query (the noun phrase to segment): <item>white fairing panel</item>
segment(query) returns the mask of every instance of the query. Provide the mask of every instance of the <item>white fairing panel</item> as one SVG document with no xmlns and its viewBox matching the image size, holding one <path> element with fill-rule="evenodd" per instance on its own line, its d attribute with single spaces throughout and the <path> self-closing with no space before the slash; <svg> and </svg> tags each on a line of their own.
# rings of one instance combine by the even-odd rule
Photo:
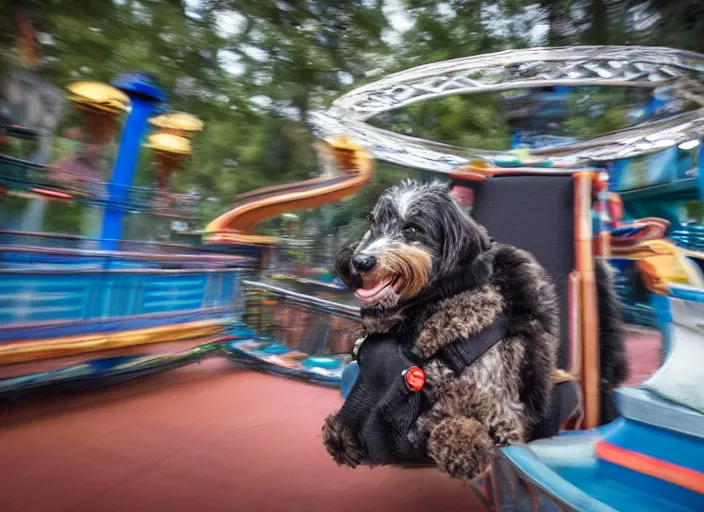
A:
<svg viewBox="0 0 704 512">
<path fill-rule="evenodd" d="M 704 302 L 687 301 L 680 299 L 671 298 L 671 310 L 673 321 L 671 328 L 672 349 L 667 359 L 663 365 L 643 386 L 664 398 L 704 414 L 704 369 L 702 365 L 704 361 Z"/>
</svg>

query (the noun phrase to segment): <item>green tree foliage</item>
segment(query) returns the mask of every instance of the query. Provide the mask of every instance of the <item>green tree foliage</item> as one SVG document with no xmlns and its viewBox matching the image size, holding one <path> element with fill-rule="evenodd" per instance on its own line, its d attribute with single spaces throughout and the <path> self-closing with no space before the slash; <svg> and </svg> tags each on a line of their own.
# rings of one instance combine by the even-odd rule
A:
<svg viewBox="0 0 704 512">
<path fill-rule="evenodd" d="M 632 33 L 638 40 L 646 43 L 685 49 L 704 53 L 704 3 L 699 0 L 634 0 L 628 3 L 631 7 L 631 17 Z"/>
<path fill-rule="evenodd" d="M 390 72 L 428 62 L 499 50 L 540 45 L 597 44 L 654 44 L 704 51 L 704 7 L 699 0 L 348 0 L 90 0 L 0 0 L 0 72 L 14 64 L 12 14 L 21 10 L 39 31 L 43 58 L 39 72 L 47 80 L 61 86 L 76 80 L 108 81 L 121 73 L 139 70 L 154 74 L 168 93 L 170 108 L 194 113 L 205 122 L 206 130 L 193 138 L 194 153 L 186 170 L 172 176 L 172 187 L 180 192 L 196 187 L 205 199 L 200 207 L 203 223 L 219 212 L 240 193 L 258 187 L 304 179 L 319 173 L 307 119 L 309 111 L 325 107 L 345 90 Z M 509 133 L 501 118 L 500 95 L 456 97 L 420 104 L 371 120 L 376 124 L 413 135 L 467 147 L 499 149 L 508 147 Z M 351 199 L 303 214 L 304 218 L 320 216 L 324 232 L 352 234 L 363 227 L 361 215 L 386 186 L 409 174 L 409 170 L 380 165 L 372 184 Z M 613 107 L 596 121 L 573 106 L 568 132 L 583 137 L 623 126 L 625 109 Z M 140 161 L 137 184 L 152 184 L 154 177 L 153 158 L 146 150 Z M 394 30 L 395 20 L 388 12 L 393 3 L 407 22 L 401 32 Z M 76 115 L 66 117 L 66 126 L 77 123 Z"/>
</svg>

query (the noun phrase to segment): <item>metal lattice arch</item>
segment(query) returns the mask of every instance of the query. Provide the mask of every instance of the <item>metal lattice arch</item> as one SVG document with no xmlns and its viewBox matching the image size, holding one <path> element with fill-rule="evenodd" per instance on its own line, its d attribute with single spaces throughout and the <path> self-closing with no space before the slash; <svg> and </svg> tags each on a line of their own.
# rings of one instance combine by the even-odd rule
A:
<svg viewBox="0 0 704 512">
<path fill-rule="evenodd" d="M 515 160 L 515 154 L 457 147 L 406 136 L 366 124 L 371 117 L 420 102 L 455 95 L 555 86 L 621 86 L 668 90 L 668 94 L 696 101 L 702 108 L 559 148 L 534 151 L 531 156 L 536 160 L 549 160 L 554 166 L 575 166 L 630 157 L 651 152 L 704 136 L 704 54 L 659 47 L 625 46 L 542 48 L 507 51 L 428 64 L 393 74 L 353 90 L 336 100 L 328 111 L 313 113 L 312 120 L 318 135 L 324 138 L 345 135 L 367 148 L 376 158 L 409 167 L 438 172 L 446 172 L 475 159 Z"/>
</svg>

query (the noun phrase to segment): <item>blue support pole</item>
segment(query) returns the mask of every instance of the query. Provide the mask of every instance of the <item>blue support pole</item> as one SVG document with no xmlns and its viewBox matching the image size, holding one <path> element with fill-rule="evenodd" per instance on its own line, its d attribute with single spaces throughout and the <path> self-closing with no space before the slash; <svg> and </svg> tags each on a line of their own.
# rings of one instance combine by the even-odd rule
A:
<svg viewBox="0 0 704 512">
<path fill-rule="evenodd" d="M 122 233 L 122 225 L 125 212 L 121 206 L 128 197 L 128 188 L 132 185 L 138 161 L 141 144 L 147 128 L 148 120 L 166 99 L 165 95 L 152 79 L 145 75 L 138 73 L 118 77 L 112 84 L 123 91 L 131 98 L 131 110 L 124 127 L 119 150 L 116 160 L 111 180 L 108 186 L 109 202 L 105 209 L 99 246 L 100 250 L 117 250 Z"/>
</svg>

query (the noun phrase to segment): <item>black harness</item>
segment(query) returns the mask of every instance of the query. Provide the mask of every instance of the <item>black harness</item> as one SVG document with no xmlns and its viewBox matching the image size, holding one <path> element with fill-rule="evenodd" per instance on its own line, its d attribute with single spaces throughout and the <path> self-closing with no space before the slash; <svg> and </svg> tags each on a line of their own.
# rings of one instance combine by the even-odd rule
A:
<svg viewBox="0 0 704 512">
<path fill-rule="evenodd" d="M 345 426 L 357 436 L 370 464 L 400 464 L 404 465 L 427 464 L 432 462 L 427 454 L 425 433 L 415 431 L 416 421 L 431 405 L 421 391 L 425 383 L 425 375 L 422 369 L 429 361 L 440 360 L 458 376 L 480 358 L 506 336 L 509 320 L 505 314 L 499 314 L 490 325 L 466 338 L 457 340 L 445 346 L 429 358 L 424 359 L 416 357 L 405 349 L 391 336 L 374 334 L 369 336 L 353 350 L 353 355 L 359 366 L 359 375 L 338 416 Z M 556 435 L 565 422 L 574 416 L 580 405 L 579 390 L 575 381 L 557 382 L 553 388 L 550 409 L 528 435 L 527 441 Z"/>
<path fill-rule="evenodd" d="M 508 325 L 508 318 L 501 312 L 488 327 L 464 339 L 457 340 L 443 347 L 433 358 L 439 358 L 458 376 L 469 366 L 470 366 L 497 343 L 504 338 Z"/>
<path fill-rule="evenodd" d="M 501 340 L 505 337 L 508 321 L 506 315 L 500 314 L 488 327 L 466 338 L 457 340 L 445 346 L 429 358 L 421 359 L 402 347 L 397 340 L 387 335 L 372 334 L 353 349 L 353 356 L 359 365 L 359 375 L 338 416 L 350 431 L 357 434 L 370 464 L 430 463 L 425 448 L 425 440 L 420 438 L 411 441 L 409 437 L 419 416 L 430 406 L 421 391 L 425 383 L 425 376 L 422 369 L 430 360 L 440 359 L 458 376 Z"/>
</svg>

